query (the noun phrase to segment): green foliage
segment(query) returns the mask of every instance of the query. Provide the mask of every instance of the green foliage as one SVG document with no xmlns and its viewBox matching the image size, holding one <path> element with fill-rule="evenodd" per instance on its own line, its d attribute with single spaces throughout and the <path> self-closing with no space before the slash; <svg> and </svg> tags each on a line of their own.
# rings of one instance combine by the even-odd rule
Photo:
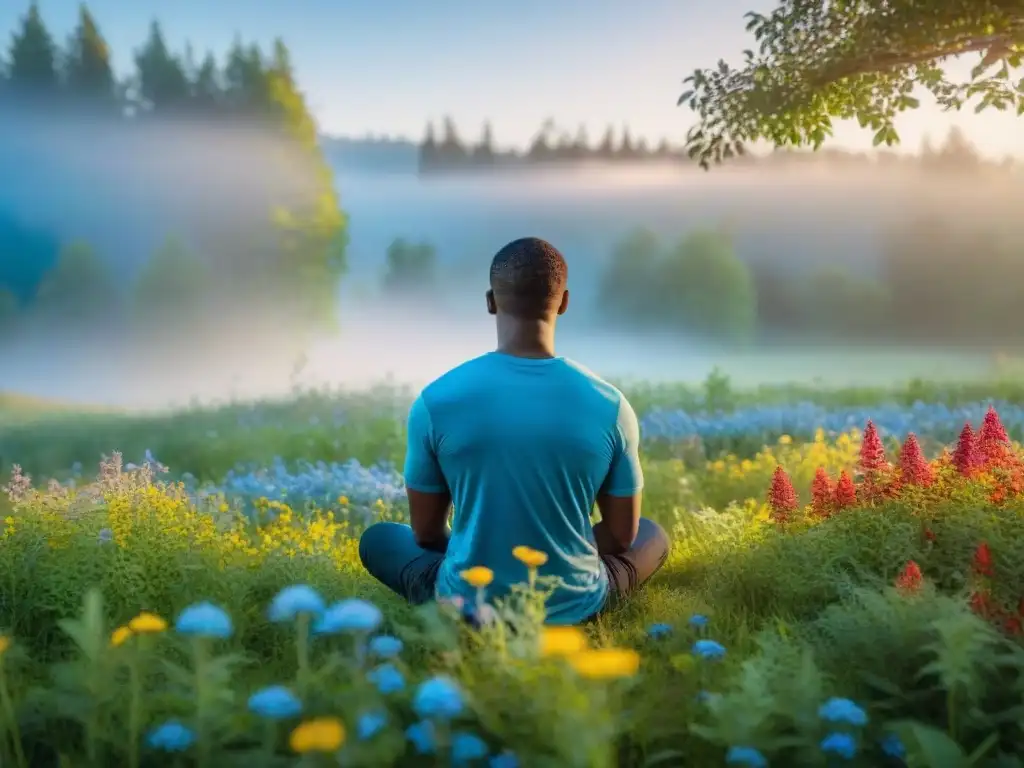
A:
<svg viewBox="0 0 1024 768">
<path fill-rule="evenodd" d="M 112 317 L 121 303 L 121 298 L 109 269 L 89 245 L 80 241 L 75 241 L 64 247 L 55 266 L 44 278 L 40 285 L 37 297 L 37 307 L 47 315 L 73 322 L 92 322 Z"/>
<path fill-rule="evenodd" d="M 107 44 L 100 32 L 92 15 L 86 6 L 82 5 L 79 10 L 79 22 L 66 47 L 64 66 L 65 85 L 75 96 L 83 98 L 94 104 L 109 107 L 114 106 L 115 88 L 115 79 L 110 60 L 110 52 Z"/>
<path fill-rule="evenodd" d="M 21 26 L 12 37 L 8 57 L 8 78 L 13 86 L 24 89 L 33 89 L 54 90 L 58 84 L 57 51 L 55 44 L 42 19 L 37 2 L 33 1 L 25 15 L 21 20 Z"/>
<path fill-rule="evenodd" d="M 618 319 L 630 322 L 648 323 L 656 321 L 659 308 L 652 295 L 663 254 L 664 247 L 657 235 L 648 228 L 637 228 L 630 232 L 614 246 L 609 265 L 601 277 L 599 296 L 601 307 Z"/>
<path fill-rule="evenodd" d="M 12 291 L 6 288 L 0 287 L 0 334 L 4 333 L 10 330 L 18 316 L 20 308 L 18 300 Z"/>
<path fill-rule="evenodd" d="M 804 292 L 801 303 L 805 313 L 803 327 L 822 331 L 834 337 L 852 336 L 864 338 L 884 330 L 891 315 L 891 300 L 885 285 L 876 280 L 852 274 L 849 269 L 838 266 L 825 266 L 814 271 L 802 287 Z"/>
<path fill-rule="evenodd" d="M 436 287 L 437 273 L 437 253 L 435 248 L 427 242 L 411 243 L 399 237 L 389 245 L 386 254 L 386 269 L 382 282 L 384 292 L 391 293 L 404 294 L 429 292 Z"/>
<path fill-rule="evenodd" d="M 743 153 L 746 144 L 763 139 L 777 146 L 809 145 L 818 148 L 833 132 L 833 121 L 854 119 L 874 133 L 874 145 L 893 145 L 900 140 L 894 123 L 899 113 L 919 106 L 913 93 L 919 86 L 929 91 L 941 107 L 955 110 L 974 103 L 976 112 L 989 108 L 1024 112 L 1024 90 L 1012 74 L 1022 63 L 1024 16 L 1017 0 L 978 3 L 971 0 L 887 3 L 882 10 L 869 3 L 828 2 L 824 0 L 781 0 L 770 14 L 747 13 L 747 30 L 753 37 L 756 49 L 745 51 L 742 67 L 734 68 L 721 60 L 716 68 L 697 70 L 686 79 L 687 90 L 678 99 L 696 113 L 700 122 L 690 130 L 687 142 L 690 154 L 705 168 Z M 977 53 L 979 61 L 965 81 L 951 80 L 941 66 L 948 58 Z"/>
<path fill-rule="evenodd" d="M 161 25 L 155 19 L 150 26 L 148 39 L 142 47 L 135 55 L 139 93 L 147 108 L 153 110 L 173 109 L 184 102 L 188 94 L 188 81 L 181 60 L 170 52 L 166 44 Z"/>
<path fill-rule="evenodd" d="M 202 314 L 210 305 L 210 291 L 208 270 L 198 257 L 194 254 L 177 238 L 169 237 L 144 266 L 137 280 L 133 300 L 135 318 L 148 324 L 179 326 L 178 319 L 183 318 L 195 323 L 203 320 Z"/>
</svg>

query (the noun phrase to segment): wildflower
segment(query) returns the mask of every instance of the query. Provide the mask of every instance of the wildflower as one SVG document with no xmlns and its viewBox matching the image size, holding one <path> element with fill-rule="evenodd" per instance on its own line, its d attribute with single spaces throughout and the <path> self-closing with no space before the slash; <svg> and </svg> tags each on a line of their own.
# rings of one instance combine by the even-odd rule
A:
<svg viewBox="0 0 1024 768">
<path fill-rule="evenodd" d="M 726 755 L 726 764 L 743 766 L 750 768 L 767 768 L 768 762 L 762 753 L 754 747 L 744 746 L 731 746 Z"/>
<path fill-rule="evenodd" d="M 378 690 L 382 694 L 387 695 L 402 691 L 405 687 L 405 679 L 401 672 L 393 665 L 389 663 L 385 663 L 371 670 L 367 675 L 368 679 Z"/>
<path fill-rule="evenodd" d="M 109 543 L 113 541 L 113 533 L 111 529 L 105 527 L 100 530 L 98 534 L 98 542 L 101 544 L 105 544 Z"/>
<path fill-rule="evenodd" d="M 695 614 L 688 619 L 689 626 L 696 628 L 704 628 L 708 623 L 708 619 L 705 615 L 699 614 Z"/>
<path fill-rule="evenodd" d="M 1011 444 L 1007 433 L 994 407 L 990 405 L 986 413 L 978 436 L 977 445 L 980 461 L 988 465 L 1000 462 L 1009 455 Z"/>
<path fill-rule="evenodd" d="M 986 590 L 972 592 L 969 598 L 969 608 L 976 614 L 983 618 L 990 618 L 993 613 L 990 596 Z"/>
<path fill-rule="evenodd" d="M 607 648 L 583 651 L 569 659 L 577 674 L 590 679 L 613 679 L 633 676 L 637 673 L 640 662 L 639 654 L 635 650 L 627 649 Z"/>
<path fill-rule="evenodd" d="M 895 758 L 903 758 L 906 753 L 905 746 L 900 738 L 896 734 L 890 733 L 883 738 L 880 744 L 882 750 L 885 755 Z"/>
<path fill-rule="evenodd" d="M 369 644 L 369 652 L 374 655 L 381 658 L 392 658 L 398 656 L 403 649 L 403 644 L 401 640 L 395 637 L 387 635 L 380 635 L 372 639 Z"/>
<path fill-rule="evenodd" d="M 188 749 L 196 740 L 193 731 L 178 721 L 170 720 L 150 731 L 146 739 L 147 743 L 151 748 L 167 752 L 182 752 Z"/>
<path fill-rule="evenodd" d="M 980 464 L 980 458 L 977 447 L 977 441 L 970 423 L 966 422 L 960 434 L 952 458 L 952 463 L 961 475 L 972 475 Z"/>
<path fill-rule="evenodd" d="M 781 434 L 777 441 L 779 445 L 788 445 L 792 444 L 793 440 L 791 435 L 785 434 Z"/>
<path fill-rule="evenodd" d="M 885 457 L 884 448 L 876 426 L 873 421 L 868 420 L 863 434 L 859 457 L 859 468 L 867 475 L 883 471 L 888 468 L 888 463 Z"/>
<path fill-rule="evenodd" d="M 822 467 L 818 467 L 811 485 L 812 513 L 819 517 L 830 517 L 835 495 L 833 484 L 826 470 Z"/>
<path fill-rule="evenodd" d="M 359 739 L 364 741 L 372 738 L 386 726 L 388 721 L 387 714 L 384 710 L 375 710 L 361 715 L 357 721 L 357 734 Z"/>
<path fill-rule="evenodd" d="M 464 732 L 456 732 L 452 737 L 450 746 L 452 763 L 457 766 L 466 765 L 486 757 L 489 751 L 487 744 L 475 734 Z"/>
<path fill-rule="evenodd" d="M 483 566 L 478 566 L 461 571 L 460 577 L 473 587 L 480 589 L 487 587 L 493 580 L 493 571 Z"/>
<path fill-rule="evenodd" d="M 200 602 L 186 608 L 179 614 L 175 626 L 176 631 L 181 634 L 199 637 L 226 638 L 231 636 L 233 629 L 230 616 L 222 609 L 208 602 Z"/>
<path fill-rule="evenodd" d="M 856 488 L 850 475 L 844 470 L 840 472 L 840 476 L 836 484 L 834 501 L 836 510 L 852 507 L 856 504 Z"/>
<path fill-rule="evenodd" d="M 924 537 L 927 542 L 935 542 L 937 538 L 934 532 L 930 529 L 926 528 L 924 531 Z"/>
<path fill-rule="evenodd" d="M 519 768 L 520 763 L 514 752 L 506 751 L 492 757 L 488 763 L 488 768 Z"/>
<path fill-rule="evenodd" d="M 931 468 L 924 457 L 915 434 L 909 433 L 900 450 L 899 459 L 901 478 L 904 483 L 924 487 L 929 486 L 933 481 L 933 474 Z"/>
<path fill-rule="evenodd" d="M 134 634 L 128 625 L 123 625 L 114 630 L 111 635 L 110 642 L 112 646 L 117 647 L 124 643 Z"/>
<path fill-rule="evenodd" d="M 844 723 L 855 726 L 865 726 L 869 720 L 865 711 L 848 698 L 832 697 L 819 708 L 818 713 L 820 719 L 833 723 Z"/>
<path fill-rule="evenodd" d="M 578 627 L 568 626 L 553 626 L 551 627 L 542 627 L 540 634 L 540 652 L 542 656 L 565 656 L 580 652 L 587 646 L 587 637 Z"/>
<path fill-rule="evenodd" d="M 982 542 L 977 547 L 974 553 L 972 563 L 972 568 L 976 575 L 989 577 L 993 576 L 993 570 L 990 550 L 986 542 Z"/>
<path fill-rule="evenodd" d="M 654 639 L 658 639 L 668 635 L 672 632 L 672 625 L 665 623 L 655 623 L 650 626 L 647 631 L 648 636 Z"/>
<path fill-rule="evenodd" d="M 464 707 L 464 700 L 462 692 L 456 683 L 447 677 L 436 676 L 420 684 L 414 696 L 413 707 L 418 716 L 425 718 L 451 719 L 459 715 Z"/>
<path fill-rule="evenodd" d="M 703 704 L 711 701 L 713 695 L 710 691 L 702 690 L 697 693 L 695 697 L 695 701 L 700 704 Z"/>
<path fill-rule="evenodd" d="M 923 584 L 923 576 L 920 567 L 915 561 L 911 560 L 905 566 L 898 576 L 895 583 L 898 590 L 905 593 L 914 593 L 918 592 Z"/>
<path fill-rule="evenodd" d="M 513 556 L 529 568 L 538 568 L 544 565 L 548 560 L 548 555 L 541 551 L 525 546 L 518 546 L 513 549 Z"/>
<path fill-rule="evenodd" d="M 282 686 L 271 686 L 262 689 L 251 695 L 248 701 L 248 707 L 250 711 L 259 716 L 269 719 L 286 719 L 298 716 L 302 710 L 302 704 L 296 696 L 288 689 Z"/>
<path fill-rule="evenodd" d="M 290 735 L 290 746 L 293 751 L 300 754 L 312 752 L 333 752 L 339 749 L 344 742 L 346 734 L 344 727 L 340 720 L 334 717 L 323 717 L 306 721 L 295 728 Z"/>
<path fill-rule="evenodd" d="M 711 660 L 719 659 L 725 656 L 726 650 L 721 644 L 716 641 L 707 639 L 696 640 L 692 648 L 692 653 L 696 656 L 706 659 Z"/>
<path fill-rule="evenodd" d="M 768 502 L 771 509 L 772 518 L 775 522 L 782 523 L 787 521 L 790 513 L 794 512 L 798 506 L 798 502 L 795 490 L 789 477 L 781 466 L 776 466 L 768 496 Z"/>
<path fill-rule="evenodd" d="M 834 732 L 825 737 L 820 743 L 820 747 L 822 751 L 828 754 L 834 754 L 842 758 L 849 760 L 855 756 L 857 747 L 854 737 L 846 733 Z"/>
<path fill-rule="evenodd" d="M 383 616 L 380 610 L 370 602 L 357 598 L 353 598 L 336 603 L 325 610 L 313 628 L 316 634 L 333 634 L 341 632 L 371 632 L 377 629 L 383 620 Z"/>
<path fill-rule="evenodd" d="M 315 589 L 305 584 L 299 584 L 286 587 L 279 591 L 272 601 L 268 611 L 270 622 L 287 622 L 294 621 L 299 614 L 310 614 L 317 615 L 323 612 L 325 607 L 323 599 Z"/>
<path fill-rule="evenodd" d="M 405 732 L 406 737 L 412 744 L 418 755 L 431 755 L 436 749 L 436 741 L 433 723 L 426 721 L 420 721 L 409 726 Z"/>
<path fill-rule="evenodd" d="M 141 612 L 128 623 L 128 628 L 133 632 L 137 634 L 153 634 L 162 632 L 167 629 L 167 622 L 161 617 L 149 612 Z"/>
</svg>

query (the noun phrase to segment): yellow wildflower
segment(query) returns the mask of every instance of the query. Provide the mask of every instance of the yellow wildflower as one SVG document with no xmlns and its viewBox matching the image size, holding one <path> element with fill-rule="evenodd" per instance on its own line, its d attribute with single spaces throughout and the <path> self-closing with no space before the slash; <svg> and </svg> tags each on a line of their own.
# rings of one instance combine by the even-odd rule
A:
<svg viewBox="0 0 1024 768">
<path fill-rule="evenodd" d="M 460 575 L 462 579 L 472 586 L 478 588 L 483 588 L 489 585 L 493 580 L 494 575 L 492 570 L 483 566 L 477 566 L 462 571 Z"/>
<path fill-rule="evenodd" d="M 111 636 L 110 642 L 112 646 L 116 647 L 121 645 L 129 639 L 134 634 L 132 630 L 129 626 L 125 625 L 126 626 L 121 626 L 114 630 Z"/>
<path fill-rule="evenodd" d="M 347 506 L 349 504 L 349 500 L 347 496 L 339 496 L 338 501 L 339 505 L 343 506 Z"/>
<path fill-rule="evenodd" d="M 587 642 L 586 636 L 579 628 L 570 626 L 542 627 L 540 638 L 540 651 L 542 656 L 568 656 L 581 652 L 586 648 Z"/>
<path fill-rule="evenodd" d="M 674 669 L 680 672 L 687 672 L 694 668 L 696 662 L 694 657 L 691 653 L 674 654 L 670 659 L 670 663 Z"/>
<path fill-rule="evenodd" d="M 782 434 L 778 440 L 778 444 L 783 445 L 790 445 L 793 441 L 791 436 L 787 434 Z"/>
<path fill-rule="evenodd" d="M 345 740 L 346 733 L 343 725 L 340 720 L 334 717 L 322 717 L 303 722 L 290 733 L 290 745 L 293 751 L 300 754 L 312 752 L 333 752 L 339 749 Z"/>
<path fill-rule="evenodd" d="M 129 622 L 128 627 L 134 632 L 140 634 L 149 634 L 162 632 L 167 629 L 167 622 L 161 617 L 149 612 L 142 612 Z"/>
<path fill-rule="evenodd" d="M 570 661 L 577 673 L 586 678 L 602 680 L 634 676 L 638 670 L 640 661 L 639 655 L 635 650 L 627 649 L 606 648 L 608 649 L 586 650 L 572 657 Z"/>
<path fill-rule="evenodd" d="M 541 551 L 525 546 L 516 546 L 512 551 L 514 557 L 530 568 L 537 568 L 544 565 L 548 560 L 548 555 Z"/>
<path fill-rule="evenodd" d="M 4 635 L 0 635 L 0 657 L 10 648 L 12 644 L 12 639 Z"/>
</svg>

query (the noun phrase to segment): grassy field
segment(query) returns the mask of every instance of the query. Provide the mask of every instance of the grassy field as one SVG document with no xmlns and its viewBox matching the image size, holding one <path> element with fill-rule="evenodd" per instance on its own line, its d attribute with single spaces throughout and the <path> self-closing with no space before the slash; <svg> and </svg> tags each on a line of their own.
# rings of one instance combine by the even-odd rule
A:
<svg viewBox="0 0 1024 768">
<path fill-rule="evenodd" d="M 146 415 L 58 412 L 10 400 L 0 422 L 0 470 L 22 469 L 1 499 L 0 626 L 11 643 L 0 654 L 0 765 L 15 765 L 336 765 L 650 766 L 663 765 L 1021 765 L 1024 655 L 1019 639 L 1024 578 L 1024 454 L 983 422 L 988 400 L 996 400 L 1010 438 L 1022 439 L 1024 387 L 1006 381 L 844 390 L 779 387 L 739 392 L 714 376 L 702 387 L 634 385 L 627 392 L 647 426 L 645 512 L 673 532 L 672 558 L 642 594 L 576 636 L 542 629 L 537 610 L 544 577 L 498 611 L 503 620 L 473 630 L 450 605 L 411 610 L 370 581 L 357 565 L 356 536 L 369 521 L 406 517 L 400 475 L 408 392 L 306 393 L 285 401 Z M 914 432 L 930 463 L 896 453 L 907 432 Z M 875 413 L 883 434 L 880 447 L 858 430 Z M 834 490 L 843 471 L 857 484 L 854 500 Z M 965 419 L 984 435 L 952 444 Z M 891 466 L 879 463 L 876 448 L 886 449 Z"/>
</svg>

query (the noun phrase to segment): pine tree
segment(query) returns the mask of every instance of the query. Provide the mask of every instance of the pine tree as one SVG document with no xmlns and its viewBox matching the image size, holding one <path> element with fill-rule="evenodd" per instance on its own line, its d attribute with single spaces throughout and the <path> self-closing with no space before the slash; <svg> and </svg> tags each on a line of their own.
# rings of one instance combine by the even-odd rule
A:
<svg viewBox="0 0 1024 768">
<path fill-rule="evenodd" d="M 200 111 L 211 112 L 216 108 L 221 99 L 223 94 L 216 60 L 212 53 L 207 53 L 200 64 L 191 83 L 190 92 L 191 101 Z"/>
<path fill-rule="evenodd" d="M 36 2 L 32 2 L 26 15 L 22 17 L 20 29 L 14 33 L 9 50 L 8 77 L 12 86 L 23 92 L 53 92 L 58 84 L 57 64 L 57 49 L 52 37 L 45 25 Z"/>
<path fill-rule="evenodd" d="M 148 39 L 141 49 L 136 52 L 135 61 L 140 95 L 149 109 L 160 111 L 180 107 L 188 97 L 188 81 L 182 63 L 169 52 L 159 21 L 154 20 L 151 24 Z"/>
<path fill-rule="evenodd" d="M 88 8 L 83 3 L 79 10 L 79 22 L 68 43 L 65 64 L 65 84 L 72 95 L 96 104 L 112 105 L 115 94 L 115 80 L 110 60 L 109 48 Z"/>
</svg>

